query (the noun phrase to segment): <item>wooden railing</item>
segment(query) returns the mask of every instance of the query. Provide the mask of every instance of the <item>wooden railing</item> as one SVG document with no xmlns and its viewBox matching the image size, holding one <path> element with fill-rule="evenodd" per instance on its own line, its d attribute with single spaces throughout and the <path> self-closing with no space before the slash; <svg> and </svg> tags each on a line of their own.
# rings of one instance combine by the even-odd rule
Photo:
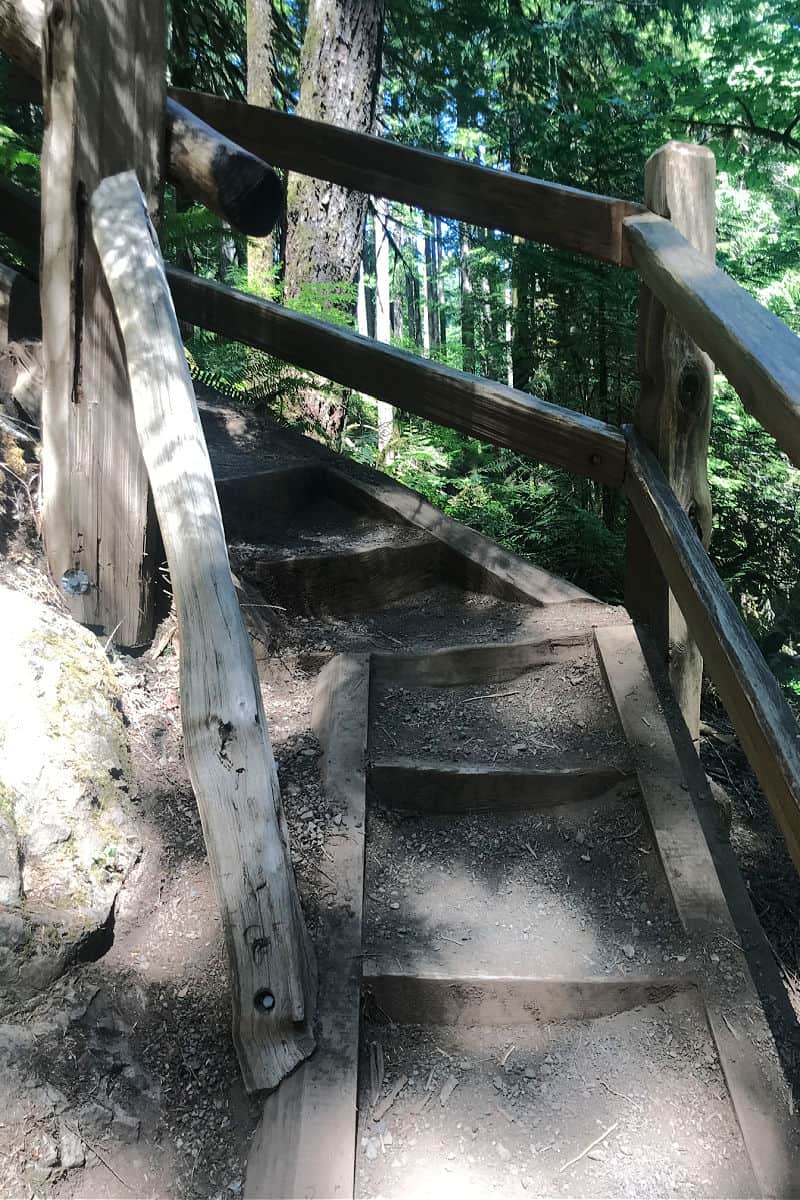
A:
<svg viewBox="0 0 800 1200">
<path fill-rule="evenodd" d="M 800 869 L 800 750 L 797 725 L 777 683 L 736 610 L 661 465 L 635 428 L 621 430 L 500 384 L 433 363 L 174 268 L 167 272 L 178 314 L 193 323 L 241 341 L 419 415 L 624 490 L 664 579 L 654 581 L 650 591 L 671 588 L 779 823 L 796 866 Z M 633 203 L 476 166 L 306 120 L 213 97 L 180 92 L 175 98 L 237 143 L 283 167 L 415 205 L 450 218 L 479 223 L 638 270 L 649 291 L 726 373 L 748 410 L 771 432 L 794 463 L 800 464 L 800 339 L 687 241 L 670 221 Z M 38 225 L 37 201 L 4 182 L 0 188 L 0 229 L 27 242 Z"/>
</svg>

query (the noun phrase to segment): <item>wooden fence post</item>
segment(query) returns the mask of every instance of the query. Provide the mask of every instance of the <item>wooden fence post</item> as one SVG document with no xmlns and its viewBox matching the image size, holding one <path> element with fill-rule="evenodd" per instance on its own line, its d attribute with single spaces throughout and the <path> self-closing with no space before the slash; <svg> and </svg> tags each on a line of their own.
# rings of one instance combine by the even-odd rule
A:
<svg viewBox="0 0 800 1200">
<path fill-rule="evenodd" d="M 706 547 L 710 541 L 712 520 L 707 473 L 707 456 L 713 393 L 713 365 L 644 285 L 641 291 L 639 326 L 640 399 L 633 422 L 658 458 L 670 484 Z M 700 694 L 703 667 L 701 654 L 668 587 L 638 518 L 629 510 L 626 542 L 625 601 L 632 616 L 649 627 L 668 664 L 671 683 L 692 738 L 699 738 Z M 650 157 L 645 168 L 645 201 L 652 211 L 671 220 L 677 229 L 701 254 L 713 261 L 716 247 L 715 158 L 707 147 L 670 141 Z"/>
<path fill-rule="evenodd" d="M 88 201 L 100 179 L 127 169 L 135 169 L 155 218 L 161 203 L 166 40 L 164 0 L 47 0 L 44 31 L 43 86 L 46 125 L 42 157 L 42 220 L 41 293 L 45 374 L 43 396 L 43 533 L 50 571 L 78 621 L 102 629 L 124 647 L 140 644 L 152 636 L 158 535 L 150 501 L 147 476 L 135 428 L 124 354 L 107 286 L 89 230 Z"/>
</svg>

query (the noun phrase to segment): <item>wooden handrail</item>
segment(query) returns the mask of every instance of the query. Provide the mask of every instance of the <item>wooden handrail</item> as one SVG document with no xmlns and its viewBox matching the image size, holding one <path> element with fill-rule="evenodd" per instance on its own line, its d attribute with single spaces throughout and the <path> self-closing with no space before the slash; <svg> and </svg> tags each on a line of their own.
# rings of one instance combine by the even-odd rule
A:
<svg viewBox="0 0 800 1200">
<path fill-rule="evenodd" d="M 202 93 L 172 88 L 169 96 L 252 152 L 284 168 L 424 209 L 430 213 L 496 229 L 622 266 L 631 266 L 622 234 L 622 221 L 626 216 L 647 211 L 639 204 L 517 174 L 492 169 L 327 124 Z"/>
<path fill-rule="evenodd" d="M 649 537 L 659 563 L 699 645 L 709 673 L 732 720 L 749 761 L 757 775 L 797 867 L 800 871 L 800 731 L 777 683 L 665 477 L 658 462 L 632 427 L 626 427 L 628 462 L 625 491 Z"/>
<path fill-rule="evenodd" d="M 607 484 L 621 487 L 625 468 L 625 441 L 619 430 L 607 424 L 488 379 L 476 377 L 319 320 L 172 267 L 167 273 L 177 311 L 183 319 L 248 345 L 254 346 L 355 390 L 387 401 L 406 411 Z"/>
<path fill-rule="evenodd" d="M 800 467 L 800 339 L 780 320 L 726 274 L 694 250 L 669 221 L 650 213 L 626 218 L 623 225 L 632 260 L 647 285 L 701 347 L 708 352 L 738 392 L 746 409 L 771 433 L 794 464 Z"/>
</svg>

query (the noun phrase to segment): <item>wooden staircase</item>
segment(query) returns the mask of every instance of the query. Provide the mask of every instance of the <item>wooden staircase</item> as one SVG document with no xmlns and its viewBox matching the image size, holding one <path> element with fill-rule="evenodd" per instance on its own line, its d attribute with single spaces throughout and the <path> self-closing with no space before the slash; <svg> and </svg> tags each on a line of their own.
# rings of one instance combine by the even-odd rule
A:
<svg viewBox="0 0 800 1200">
<path fill-rule="evenodd" d="M 781 987 L 687 732 L 651 671 L 628 615 L 523 562 L 453 521 L 400 485 L 283 430 L 254 431 L 238 416 L 207 406 L 203 415 L 236 572 L 284 622 L 283 652 L 319 656 L 313 724 L 322 744 L 327 796 L 342 820 L 325 866 L 332 893 L 316 938 L 320 975 L 318 1051 L 267 1098 L 248 1164 L 247 1197 L 475 1195 L 657 1196 L 799 1196 L 800 1178 L 790 1102 L 762 1001 Z M 261 668 L 271 671 L 270 654 L 260 646 Z"/>
</svg>

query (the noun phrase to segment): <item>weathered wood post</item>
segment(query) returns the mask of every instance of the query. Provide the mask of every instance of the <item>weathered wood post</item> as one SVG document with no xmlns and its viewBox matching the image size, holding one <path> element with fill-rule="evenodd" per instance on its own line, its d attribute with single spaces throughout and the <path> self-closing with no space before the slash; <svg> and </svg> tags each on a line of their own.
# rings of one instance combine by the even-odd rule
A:
<svg viewBox="0 0 800 1200">
<path fill-rule="evenodd" d="M 707 457 L 713 393 L 713 365 L 644 285 L 641 291 L 639 329 L 640 398 L 633 423 L 656 454 L 675 493 L 705 545 L 709 543 L 713 523 L 707 473 Z M 668 664 L 671 684 L 693 739 L 699 738 L 700 698 L 703 660 L 662 574 L 646 536 L 636 516 L 629 511 L 627 528 L 625 598 L 632 617 L 648 626 Z M 652 211 L 668 219 L 699 252 L 713 261 L 716 249 L 715 158 L 708 148 L 673 141 L 660 148 L 647 161 L 645 172 L 645 202 Z"/>
<path fill-rule="evenodd" d="M 42 157 L 42 223 L 41 290 L 44 362 L 43 419 L 43 532 L 50 571 L 78 620 L 106 631 L 121 645 L 133 646 L 149 639 L 153 628 L 157 531 L 149 496 L 148 481 L 135 427 L 123 349 L 107 286 L 90 233 L 88 199 L 103 177 L 134 168 L 155 218 L 161 203 L 166 41 L 164 0 L 47 0 L 41 67 L 46 123 Z"/>
<path fill-rule="evenodd" d="M 229 955 L 233 1009 L 233 1034 L 245 1085 L 251 1091 L 274 1087 L 314 1049 L 313 1021 L 316 997 L 316 969 L 291 866 L 288 834 L 252 647 L 243 622 L 232 579 L 215 484 L 161 255 L 135 174 L 130 172 L 102 181 L 92 199 L 93 229 L 124 339 L 138 434 L 148 469 L 170 569 L 180 632 L 181 713 L 186 762 L 197 800 Z"/>
</svg>

